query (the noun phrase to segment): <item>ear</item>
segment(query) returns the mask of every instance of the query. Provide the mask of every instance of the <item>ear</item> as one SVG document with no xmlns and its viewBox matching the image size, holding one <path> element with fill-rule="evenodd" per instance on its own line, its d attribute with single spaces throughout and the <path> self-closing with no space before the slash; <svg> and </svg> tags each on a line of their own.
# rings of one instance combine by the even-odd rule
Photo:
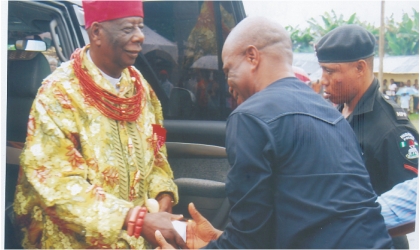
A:
<svg viewBox="0 0 420 250">
<path fill-rule="evenodd" d="M 102 33 L 103 31 L 100 23 L 94 21 L 89 29 L 89 35 L 90 43 L 96 45 L 96 46 L 100 46 L 101 45 Z"/>
<path fill-rule="evenodd" d="M 256 66 L 259 64 L 260 60 L 260 54 L 258 50 L 255 46 L 251 45 L 249 45 L 245 51 L 245 56 L 247 61 L 253 65 Z"/>
<path fill-rule="evenodd" d="M 366 74 L 368 70 L 368 66 L 366 61 L 364 60 L 361 60 L 357 61 L 356 65 L 357 71 L 360 74 Z"/>
</svg>

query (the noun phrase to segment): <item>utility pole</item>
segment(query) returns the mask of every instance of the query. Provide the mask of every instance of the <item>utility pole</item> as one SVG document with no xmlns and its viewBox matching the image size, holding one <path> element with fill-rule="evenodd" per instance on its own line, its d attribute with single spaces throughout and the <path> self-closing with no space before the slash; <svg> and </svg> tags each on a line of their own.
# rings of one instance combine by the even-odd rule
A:
<svg viewBox="0 0 420 250">
<path fill-rule="evenodd" d="M 380 91 L 383 92 L 383 88 L 386 86 L 383 86 L 383 67 L 384 47 L 384 34 L 385 26 L 384 22 L 385 6 L 385 0 L 382 0 L 381 3 L 381 19 L 380 24 L 379 43 L 379 63 L 378 78 L 380 85 Z"/>
</svg>

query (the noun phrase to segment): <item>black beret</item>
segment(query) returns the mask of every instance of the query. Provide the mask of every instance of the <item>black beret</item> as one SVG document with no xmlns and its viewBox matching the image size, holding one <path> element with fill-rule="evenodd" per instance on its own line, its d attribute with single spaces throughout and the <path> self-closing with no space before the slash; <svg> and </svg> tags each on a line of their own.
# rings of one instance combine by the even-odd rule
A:
<svg viewBox="0 0 420 250">
<path fill-rule="evenodd" d="M 367 30 L 357 25 L 352 24 L 350 25 L 345 25 L 334 29 L 321 38 L 319 42 L 315 46 L 316 53 L 318 58 L 318 61 L 322 63 L 345 62 L 351 62 L 370 57 L 374 55 L 375 37 Z"/>
</svg>

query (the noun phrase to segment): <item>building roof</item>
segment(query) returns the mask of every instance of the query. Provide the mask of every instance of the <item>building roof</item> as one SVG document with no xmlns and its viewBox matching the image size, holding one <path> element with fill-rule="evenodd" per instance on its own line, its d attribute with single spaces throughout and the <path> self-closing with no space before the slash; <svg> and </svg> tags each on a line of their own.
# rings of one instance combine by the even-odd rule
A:
<svg viewBox="0 0 420 250">
<path fill-rule="evenodd" d="M 409 56 L 385 56 L 383 62 L 383 72 L 385 73 L 402 74 L 410 73 L 417 74 L 419 73 L 419 55 L 413 55 Z M 374 72 L 378 72 L 379 70 L 379 58 L 375 56 L 374 61 Z"/>
<path fill-rule="evenodd" d="M 419 55 L 411 55 L 409 56 L 385 56 L 383 62 L 383 73 L 400 74 L 419 74 Z M 315 53 L 294 53 L 293 65 L 303 68 L 308 74 L 311 80 L 314 81 L 320 78 L 322 74 L 322 70 L 320 67 Z M 374 57 L 374 73 L 378 72 L 379 68 L 379 57 Z"/>
</svg>

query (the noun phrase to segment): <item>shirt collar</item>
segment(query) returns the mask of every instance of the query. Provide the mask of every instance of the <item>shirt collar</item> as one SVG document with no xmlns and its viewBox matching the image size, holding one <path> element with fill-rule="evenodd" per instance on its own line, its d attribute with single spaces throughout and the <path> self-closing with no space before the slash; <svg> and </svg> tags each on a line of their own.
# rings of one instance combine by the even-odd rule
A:
<svg viewBox="0 0 420 250">
<path fill-rule="evenodd" d="M 119 78 L 115 78 L 108 75 L 101 70 L 93 61 L 90 54 L 90 50 L 87 50 L 86 55 L 87 53 L 87 57 L 91 63 L 95 64 L 95 65 L 102 74 L 106 80 L 107 79 L 117 90 L 119 89 L 119 85 L 117 84 L 121 81 L 122 77 L 122 74 Z"/>
<path fill-rule="evenodd" d="M 362 114 L 367 113 L 373 111 L 374 101 L 375 103 L 375 97 L 379 87 L 379 85 L 378 81 L 375 77 L 373 81 L 367 90 L 358 102 L 354 110 L 351 114 L 347 119 L 347 120 L 351 120 L 353 116 Z M 341 104 L 338 106 L 338 110 L 341 112 L 344 106 L 345 105 Z"/>
</svg>

